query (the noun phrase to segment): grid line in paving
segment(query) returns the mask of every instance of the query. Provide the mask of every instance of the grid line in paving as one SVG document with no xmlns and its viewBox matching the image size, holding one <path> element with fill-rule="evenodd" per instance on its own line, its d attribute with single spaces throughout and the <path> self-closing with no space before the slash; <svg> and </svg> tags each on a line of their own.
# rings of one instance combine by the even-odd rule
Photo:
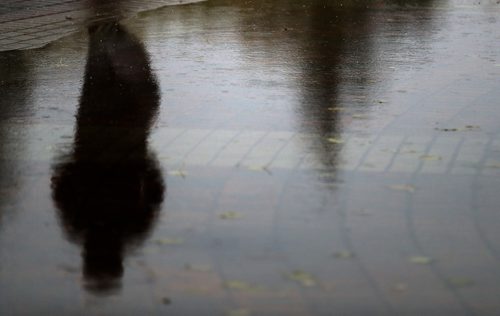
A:
<svg viewBox="0 0 500 316">
<path fill-rule="evenodd" d="M 114 10 L 112 6 L 116 5 L 111 1 L 101 4 L 94 4 L 91 8 L 87 0 L 59 0 L 49 1 L 35 0 L 23 2 L 15 2 L 8 0 L 3 0 L 0 9 L 0 51 L 31 49 L 41 47 L 61 38 L 82 30 L 88 23 L 113 16 L 120 18 L 132 16 L 139 12 L 156 9 L 164 6 L 184 4 L 199 2 L 205 0 L 162 0 L 148 1 L 132 0 L 124 2 Z M 102 10 L 109 11 L 109 16 L 101 15 Z M 54 26 L 49 28 L 46 26 Z"/>
<path fill-rule="evenodd" d="M 382 134 L 374 138 L 354 135 L 344 135 L 345 142 L 338 145 L 336 168 L 342 171 L 377 173 L 474 175 L 478 173 L 484 176 L 497 176 L 500 168 L 499 155 L 500 140 L 497 135 L 490 135 L 464 132 L 453 134 L 437 134 L 425 136 L 403 135 L 388 135 Z M 325 167 L 319 159 L 321 152 L 310 151 L 312 145 L 326 141 L 319 135 L 280 131 L 253 131 L 163 128 L 158 128 L 153 131 L 149 142 L 159 159 L 169 167 L 190 166 L 224 167 L 228 168 L 241 167 L 246 169 L 268 171 L 274 169 L 290 169 L 306 170 L 321 169 Z M 48 161 L 56 154 L 59 146 L 71 140 L 71 125 L 60 125 L 32 124 L 26 132 L 46 136 L 39 142 L 53 144 L 42 148 L 35 146 L 29 148 L 33 151 L 29 156 L 41 161 Z M 17 143 L 10 143 L 7 138 L 5 146 L 13 147 L 11 153 L 16 153 Z M 9 123 L 3 126 L 8 129 Z M 8 156 L 3 159 L 13 159 Z"/>
<path fill-rule="evenodd" d="M 427 258 L 431 258 L 423 245 L 426 243 L 422 243 L 417 232 L 417 226 L 415 223 L 415 206 L 417 205 L 415 202 L 415 195 L 409 192 L 405 192 L 405 199 L 404 212 L 406 229 L 413 244 L 419 255 Z M 468 315 L 472 315 L 472 308 L 459 290 L 448 282 L 445 274 L 438 264 L 431 264 L 426 266 L 439 281 L 448 293 L 452 294 L 457 303 L 459 304 L 461 309 Z M 408 183 L 416 183 L 425 162 L 421 161 L 418 165 L 416 172 L 413 173 Z M 437 137 L 435 135 L 426 145 L 424 151 L 427 155 L 434 144 L 435 144 Z"/>
</svg>

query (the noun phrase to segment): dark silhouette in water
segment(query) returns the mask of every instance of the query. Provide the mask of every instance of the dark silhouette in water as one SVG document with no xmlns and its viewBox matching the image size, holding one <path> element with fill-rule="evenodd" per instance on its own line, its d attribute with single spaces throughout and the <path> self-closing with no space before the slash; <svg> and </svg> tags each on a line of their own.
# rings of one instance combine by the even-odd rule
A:
<svg viewBox="0 0 500 316">
<path fill-rule="evenodd" d="M 126 250 L 144 240 L 154 223 L 164 194 L 164 186 L 162 176 L 156 161 L 148 149 L 147 140 L 151 125 L 155 119 L 159 105 L 158 86 L 150 68 L 148 56 L 142 44 L 114 20 L 89 26 L 90 43 L 84 83 L 77 118 L 77 123 L 72 152 L 63 161 L 55 166 L 52 180 L 53 198 L 58 209 L 62 225 L 69 238 L 83 247 L 83 274 L 87 290 L 100 294 L 106 293 L 119 288 L 123 270 L 123 262 Z"/>
</svg>

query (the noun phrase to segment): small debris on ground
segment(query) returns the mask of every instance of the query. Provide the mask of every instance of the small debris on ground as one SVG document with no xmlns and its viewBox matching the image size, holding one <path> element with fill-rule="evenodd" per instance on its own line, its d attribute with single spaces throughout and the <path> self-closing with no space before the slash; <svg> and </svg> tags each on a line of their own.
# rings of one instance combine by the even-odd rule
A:
<svg viewBox="0 0 500 316">
<path fill-rule="evenodd" d="M 179 238 L 162 238 L 154 241 L 157 245 L 179 245 L 183 243 L 184 242 L 183 239 Z"/>
<path fill-rule="evenodd" d="M 235 219 L 239 219 L 243 217 L 240 213 L 232 211 L 228 211 L 230 212 L 226 212 L 219 214 L 219 218 L 225 220 Z"/>
<path fill-rule="evenodd" d="M 251 314 L 250 310 L 242 308 L 237 309 L 231 310 L 226 313 L 227 316 L 250 316 Z"/>
<path fill-rule="evenodd" d="M 228 289 L 241 291 L 248 292 L 253 292 L 257 291 L 262 290 L 262 288 L 258 286 L 252 285 L 244 281 L 238 280 L 231 280 L 224 282 L 224 287 Z"/>
<path fill-rule="evenodd" d="M 186 178 L 186 177 L 188 173 L 186 171 L 182 170 L 171 170 L 173 171 L 169 171 L 168 174 L 172 176 Z"/>
<path fill-rule="evenodd" d="M 331 138 L 327 138 L 327 141 L 333 144 L 343 144 L 344 142 L 344 141 L 338 138 L 330 137 Z"/>
<path fill-rule="evenodd" d="M 475 283 L 472 279 L 465 277 L 451 277 L 453 278 L 448 278 L 447 281 L 450 285 L 454 287 L 459 288 L 469 287 L 475 285 Z"/>
<path fill-rule="evenodd" d="M 304 287 L 313 287 L 317 285 L 317 282 L 314 277 L 310 274 L 306 272 L 300 270 L 296 270 L 292 272 L 288 274 L 287 273 L 287 278 L 293 281 L 295 281 Z"/>
<path fill-rule="evenodd" d="M 387 187 L 389 188 L 396 191 L 402 191 L 410 193 L 414 193 L 416 188 L 415 187 L 415 186 L 407 184 L 400 184 L 396 185 L 391 185 Z"/>
<path fill-rule="evenodd" d="M 409 261 L 412 263 L 422 265 L 426 265 L 430 264 L 434 262 L 434 259 L 429 257 L 423 256 L 413 256 L 409 258 Z"/>
<path fill-rule="evenodd" d="M 337 259 L 351 259 L 355 257 L 354 253 L 353 253 L 349 251 L 339 251 L 334 253 L 334 257 Z"/>
</svg>

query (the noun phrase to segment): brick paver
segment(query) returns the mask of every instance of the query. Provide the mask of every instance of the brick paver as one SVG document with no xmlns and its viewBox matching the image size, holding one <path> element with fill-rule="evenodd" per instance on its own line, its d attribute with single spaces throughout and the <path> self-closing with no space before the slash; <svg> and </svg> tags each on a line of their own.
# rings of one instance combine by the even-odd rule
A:
<svg viewBox="0 0 500 316">
<path fill-rule="evenodd" d="M 42 47 L 53 41 L 81 30 L 87 24 L 93 21 L 113 16 L 123 18 L 129 17 L 139 12 L 155 9 L 165 6 L 199 2 L 205 0 L 155 0 L 151 1 L 135 0 L 121 0 L 111 1 L 89 0 L 3 0 L 0 5 L 0 51 L 5 51 L 21 49 L 30 49 Z"/>
<path fill-rule="evenodd" d="M 75 143 L 75 118 L 85 74 L 87 43 L 70 37 L 41 50 L 0 53 L 12 66 L 0 63 L 4 75 L 0 80 L 4 110 L 0 115 L 0 291 L 0 314 L 51 314 L 62 310 L 69 314 L 242 315 L 497 315 L 500 308 L 498 293 L 500 281 L 500 212 L 500 142 L 498 92 L 500 74 L 497 5 L 488 10 L 473 5 L 430 8 L 398 6 L 368 11 L 372 19 L 360 39 L 348 32 L 356 40 L 340 46 L 341 60 L 326 77 L 315 68 L 314 57 L 336 53 L 333 46 L 309 55 L 315 40 L 307 31 L 282 27 L 307 16 L 299 14 L 283 21 L 257 19 L 271 2 L 222 2 L 164 10 L 122 23 L 126 27 L 137 30 L 151 59 L 162 93 L 161 109 L 148 141 L 151 157 L 158 160 L 165 187 L 165 198 L 149 235 L 125 256 L 122 292 L 99 299 L 86 292 L 82 284 L 82 245 L 68 242 L 51 184 L 56 165 L 70 153 Z M 326 134 L 315 128 L 323 122 L 313 106 L 338 107 L 330 122 L 337 128 Z M 128 192 L 143 192 L 144 182 L 131 180 Z M 335 89 L 336 100 L 313 99 Z M 375 59 L 366 69 L 355 57 Z M 365 91 L 367 96 L 353 99 L 354 91 Z M 316 21 L 305 21 L 306 28 L 314 26 Z M 312 85 L 323 81 L 324 90 Z M 95 142 L 109 141 L 105 135 Z M 359 49 L 358 40 L 368 52 Z"/>
</svg>

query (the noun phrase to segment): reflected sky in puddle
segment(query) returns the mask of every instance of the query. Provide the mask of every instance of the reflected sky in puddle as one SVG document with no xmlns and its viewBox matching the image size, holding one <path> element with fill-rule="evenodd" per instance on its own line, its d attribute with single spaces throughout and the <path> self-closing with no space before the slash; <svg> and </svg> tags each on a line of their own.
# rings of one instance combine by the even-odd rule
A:
<svg viewBox="0 0 500 316">
<path fill-rule="evenodd" d="M 497 266 L 500 252 L 496 214 L 500 142 L 495 103 L 500 74 L 498 5 L 490 4 L 461 6 L 458 2 L 414 1 L 345 1 L 340 5 L 318 1 L 220 1 L 157 10 L 117 24 L 109 20 L 91 27 L 90 36 L 83 32 L 36 51 L 0 53 L 2 107 L 0 141 L 0 310 L 2 314 L 50 313 L 131 314 L 145 313 L 257 315 L 328 315 L 334 310 L 347 315 L 439 312 L 443 314 L 488 314 L 499 307 L 494 293 L 500 276 Z"/>
</svg>

